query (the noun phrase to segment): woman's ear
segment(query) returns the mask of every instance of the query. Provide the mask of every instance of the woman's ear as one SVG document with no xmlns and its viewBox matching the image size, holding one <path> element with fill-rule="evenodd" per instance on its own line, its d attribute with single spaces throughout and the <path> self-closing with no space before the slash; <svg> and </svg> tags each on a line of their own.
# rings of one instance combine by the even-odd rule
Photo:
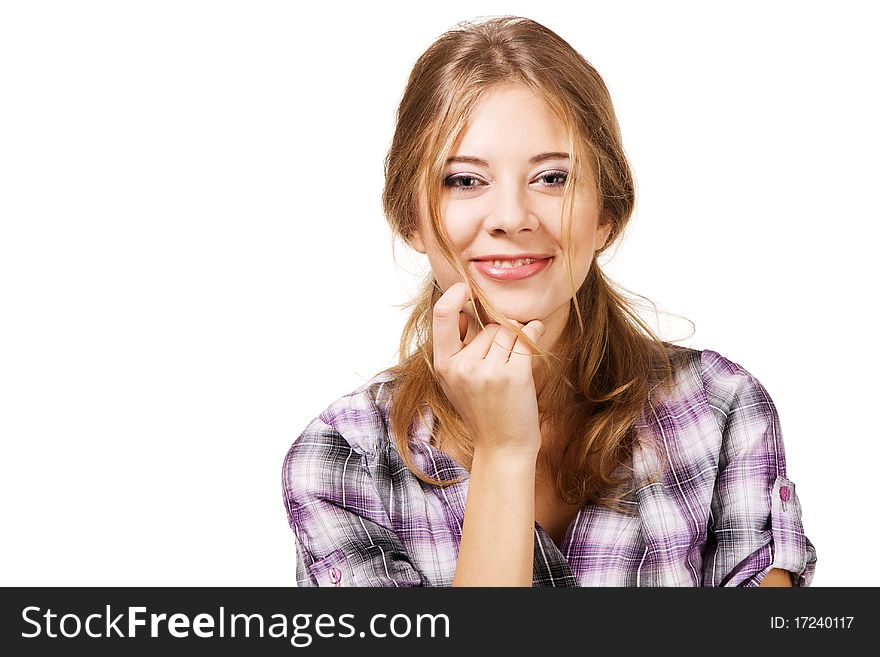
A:
<svg viewBox="0 0 880 657">
<path fill-rule="evenodd" d="M 425 245 L 420 234 L 416 228 L 412 233 L 407 241 L 411 247 L 415 249 L 418 252 L 424 254 L 426 253 Z"/>
<path fill-rule="evenodd" d="M 602 222 L 598 224 L 596 232 L 595 249 L 598 250 L 603 248 L 607 241 L 613 226 L 611 219 L 606 217 L 599 220 Z"/>
</svg>

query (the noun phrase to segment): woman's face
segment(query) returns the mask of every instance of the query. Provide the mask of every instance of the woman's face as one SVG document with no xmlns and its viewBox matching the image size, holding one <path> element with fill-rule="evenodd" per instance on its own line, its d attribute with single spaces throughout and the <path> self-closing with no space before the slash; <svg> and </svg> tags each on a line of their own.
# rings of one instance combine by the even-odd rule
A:
<svg viewBox="0 0 880 657">
<path fill-rule="evenodd" d="M 539 96 L 523 85 L 507 84 L 490 89 L 477 104 L 467 127 L 454 146 L 446 167 L 441 203 L 441 219 L 455 253 L 486 295 L 506 317 L 524 324 L 536 319 L 544 321 L 548 337 L 558 337 L 566 321 L 572 292 L 563 257 L 561 216 L 563 204 L 563 186 L 569 170 L 567 133 Z M 592 181 L 577 190 L 572 217 L 573 284 L 577 290 L 586 278 L 595 250 L 602 247 L 611 229 L 610 223 L 599 225 L 598 196 Z M 434 276 L 444 292 L 461 279 L 441 253 L 430 226 L 424 189 L 420 195 L 418 226 L 409 243 L 428 257 Z M 515 261 L 528 256 L 536 261 L 530 264 Z"/>
</svg>

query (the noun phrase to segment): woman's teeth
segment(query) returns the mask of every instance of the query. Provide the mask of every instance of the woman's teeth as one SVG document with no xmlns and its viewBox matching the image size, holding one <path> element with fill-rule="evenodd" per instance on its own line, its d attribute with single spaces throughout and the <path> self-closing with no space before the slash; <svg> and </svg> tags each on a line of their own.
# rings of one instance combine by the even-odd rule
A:
<svg viewBox="0 0 880 657">
<path fill-rule="evenodd" d="M 523 259 L 519 259 L 514 261 L 507 260 L 503 260 L 490 261 L 493 266 L 503 268 L 512 268 L 521 266 L 525 264 L 530 264 L 536 261 L 534 259 L 527 258 Z"/>
</svg>

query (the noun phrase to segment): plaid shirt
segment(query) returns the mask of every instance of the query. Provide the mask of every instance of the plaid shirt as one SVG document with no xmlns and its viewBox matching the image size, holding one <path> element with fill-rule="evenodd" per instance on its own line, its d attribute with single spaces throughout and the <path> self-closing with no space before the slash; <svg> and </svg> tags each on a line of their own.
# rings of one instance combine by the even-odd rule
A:
<svg viewBox="0 0 880 657">
<path fill-rule="evenodd" d="M 635 425 L 637 434 L 657 437 L 669 466 L 660 482 L 637 484 L 657 465 L 653 450 L 635 445 L 633 457 L 636 485 L 624 501 L 625 513 L 590 503 L 581 508 L 558 547 L 536 521 L 533 586 L 757 586 L 772 567 L 794 572 L 796 586 L 810 586 L 816 563 L 816 550 L 804 533 L 795 484 L 787 477 L 781 429 L 776 409 L 763 385 L 741 366 L 710 350 L 690 350 L 688 362 L 678 370 L 674 398 L 659 400 Z M 392 389 L 390 373 L 383 372 L 331 405 L 306 428 L 287 453 L 283 469 L 283 495 L 296 546 L 296 575 L 299 586 L 450 586 L 455 572 L 469 480 L 443 488 L 422 483 L 405 466 L 390 435 L 386 410 Z M 442 481 L 469 475 L 459 463 L 430 444 L 430 425 L 418 420 L 411 441 L 413 457 L 421 470 Z"/>
</svg>

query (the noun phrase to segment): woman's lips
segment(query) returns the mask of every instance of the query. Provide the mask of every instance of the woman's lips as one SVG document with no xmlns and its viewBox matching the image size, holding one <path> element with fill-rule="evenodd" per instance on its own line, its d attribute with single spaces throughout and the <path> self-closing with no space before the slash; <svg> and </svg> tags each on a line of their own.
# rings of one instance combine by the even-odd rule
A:
<svg viewBox="0 0 880 657">
<path fill-rule="evenodd" d="M 487 261 L 473 261 L 475 268 L 482 274 L 488 278 L 500 281 L 506 281 L 521 280 L 536 275 L 545 269 L 552 259 L 552 258 L 541 259 L 529 264 L 524 264 L 517 267 L 502 267 L 496 266 Z"/>
</svg>

